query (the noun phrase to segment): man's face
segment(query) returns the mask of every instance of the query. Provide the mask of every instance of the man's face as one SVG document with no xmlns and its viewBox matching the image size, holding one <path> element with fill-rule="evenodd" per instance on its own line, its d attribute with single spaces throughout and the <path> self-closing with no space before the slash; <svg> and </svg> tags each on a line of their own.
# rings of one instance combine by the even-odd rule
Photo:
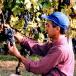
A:
<svg viewBox="0 0 76 76">
<path fill-rule="evenodd" d="M 57 27 L 53 27 L 53 23 L 51 21 L 47 21 L 45 25 L 45 29 L 48 34 L 49 39 L 50 38 L 54 38 L 54 37 L 58 32 L 58 31 Z"/>
</svg>

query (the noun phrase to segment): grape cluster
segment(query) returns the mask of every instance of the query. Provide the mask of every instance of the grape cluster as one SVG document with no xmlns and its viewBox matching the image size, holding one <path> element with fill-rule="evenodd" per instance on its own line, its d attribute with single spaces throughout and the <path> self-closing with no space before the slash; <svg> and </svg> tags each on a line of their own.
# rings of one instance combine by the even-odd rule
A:
<svg viewBox="0 0 76 76">
<path fill-rule="evenodd" d="M 14 30 L 10 28 L 5 28 L 5 34 L 7 41 L 7 43 L 10 42 L 10 45 L 13 45 L 14 41 L 15 43 L 14 34 Z"/>
<path fill-rule="evenodd" d="M 18 15 L 19 19 L 23 18 L 25 22 L 23 29 L 26 29 L 27 26 L 30 20 L 31 22 L 33 19 L 33 14 L 27 10 L 24 10 L 24 13 L 20 13 L 22 14 Z"/>
</svg>

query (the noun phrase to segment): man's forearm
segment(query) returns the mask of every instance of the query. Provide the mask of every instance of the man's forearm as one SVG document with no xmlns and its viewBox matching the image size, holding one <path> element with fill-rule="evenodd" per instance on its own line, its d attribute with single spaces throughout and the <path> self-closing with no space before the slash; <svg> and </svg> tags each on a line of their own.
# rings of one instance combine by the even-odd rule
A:
<svg viewBox="0 0 76 76">
<path fill-rule="evenodd" d="M 30 60 L 23 56 L 18 56 L 20 57 L 17 57 L 24 65 L 27 71 L 30 71 Z"/>
</svg>

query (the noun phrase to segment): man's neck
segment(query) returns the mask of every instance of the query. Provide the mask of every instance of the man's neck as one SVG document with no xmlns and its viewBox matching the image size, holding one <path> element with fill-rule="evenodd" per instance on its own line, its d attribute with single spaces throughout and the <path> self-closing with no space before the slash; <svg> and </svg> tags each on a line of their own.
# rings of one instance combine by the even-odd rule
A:
<svg viewBox="0 0 76 76">
<path fill-rule="evenodd" d="M 61 37 L 66 36 L 64 35 L 61 34 L 57 35 L 51 38 L 52 42 L 58 41 Z"/>
<path fill-rule="evenodd" d="M 60 34 L 56 35 L 55 34 L 52 38 L 52 42 L 57 41 L 59 38 Z"/>
</svg>

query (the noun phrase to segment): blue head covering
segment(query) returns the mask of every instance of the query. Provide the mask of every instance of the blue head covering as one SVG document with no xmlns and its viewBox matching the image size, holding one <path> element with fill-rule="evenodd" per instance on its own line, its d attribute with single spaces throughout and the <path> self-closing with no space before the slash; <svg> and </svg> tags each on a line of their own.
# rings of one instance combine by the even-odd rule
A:
<svg viewBox="0 0 76 76">
<path fill-rule="evenodd" d="M 43 18 L 47 20 L 52 21 L 55 23 L 59 26 L 66 30 L 69 26 L 69 19 L 66 15 L 61 12 L 55 12 L 49 15 L 44 15 L 46 14 L 42 15 L 42 19 Z"/>
</svg>

